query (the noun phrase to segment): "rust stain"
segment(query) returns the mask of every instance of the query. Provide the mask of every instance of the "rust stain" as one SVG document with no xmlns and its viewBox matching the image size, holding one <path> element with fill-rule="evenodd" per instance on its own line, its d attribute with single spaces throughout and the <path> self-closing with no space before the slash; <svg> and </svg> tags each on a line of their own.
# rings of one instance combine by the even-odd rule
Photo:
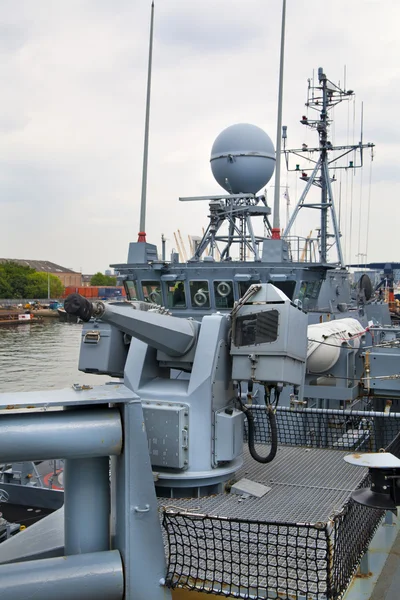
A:
<svg viewBox="0 0 400 600">
<path fill-rule="evenodd" d="M 360 579 L 367 579 L 373 575 L 373 573 L 372 572 L 364 573 L 366 574 L 358 572 L 355 576 L 355 578 Z"/>
<path fill-rule="evenodd" d="M 34 409 L 38 408 L 42 409 L 42 407 L 38 407 L 33 405 L 22 406 L 12 405 L 8 405 L 4 408 L 7 410 L 13 410 L 30 409 Z"/>
<path fill-rule="evenodd" d="M 193 600 L 197 598 L 210 598 L 210 594 L 202 593 L 194 591 L 190 591 L 178 588 L 172 590 L 172 596 L 173 600 Z"/>
</svg>

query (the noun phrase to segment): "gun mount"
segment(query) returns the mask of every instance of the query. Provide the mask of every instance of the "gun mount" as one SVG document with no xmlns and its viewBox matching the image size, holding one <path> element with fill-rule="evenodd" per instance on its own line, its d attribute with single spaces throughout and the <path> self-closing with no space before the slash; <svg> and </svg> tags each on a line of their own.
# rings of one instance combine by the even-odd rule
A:
<svg viewBox="0 0 400 600">
<path fill-rule="evenodd" d="M 89 301 L 78 294 L 71 294 L 65 301 L 65 310 L 80 317 L 84 322 L 89 322 L 91 318 L 98 319 L 105 323 L 109 323 L 121 332 L 142 341 L 170 357 L 183 357 L 192 349 L 195 343 L 200 325 L 195 320 L 172 317 L 165 319 L 165 309 L 156 305 L 150 305 L 143 302 L 122 303 L 118 305 L 106 304 L 100 301 L 94 302 Z M 92 339 L 86 331 L 89 343 L 95 340 L 96 336 Z"/>
<path fill-rule="evenodd" d="M 303 379 L 307 348 L 307 318 L 304 312 L 271 284 L 251 286 L 229 316 L 218 313 L 205 316 L 201 322 L 171 316 L 161 307 L 139 302 L 110 303 L 90 302 L 74 293 L 65 300 L 65 311 L 79 315 L 84 321 L 79 366 L 82 371 L 123 377 L 125 385 L 141 397 L 151 460 L 159 493 L 170 496 L 191 495 L 195 496 L 213 493 L 229 480 L 242 463 L 244 418 L 245 408 L 238 393 L 238 381 L 256 381 L 275 391 L 276 401 L 284 384 L 299 386 Z M 276 435 L 273 449 L 271 461 L 276 452 Z M 270 336 L 272 314 L 274 335 Z"/>
</svg>

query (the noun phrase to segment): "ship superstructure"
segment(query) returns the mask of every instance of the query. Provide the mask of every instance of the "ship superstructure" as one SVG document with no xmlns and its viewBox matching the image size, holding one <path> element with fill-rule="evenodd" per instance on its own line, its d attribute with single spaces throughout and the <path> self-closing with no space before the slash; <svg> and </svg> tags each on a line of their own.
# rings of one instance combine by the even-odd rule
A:
<svg viewBox="0 0 400 600">
<path fill-rule="evenodd" d="M 197 243 L 192 256 L 186 263 L 179 262 L 179 253 L 172 252 L 170 261 L 160 257 L 157 246 L 143 241 L 130 243 L 127 263 L 111 265 L 119 272 L 119 280 L 124 284 L 128 298 L 152 302 L 165 307 L 177 316 L 191 316 L 197 320 L 215 311 L 229 311 L 253 283 L 272 283 L 308 311 L 310 323 L 343 316 L 363 305 L 362 313 L 388 325 L 390 315 L 385 307 L 377 307 L 374 299 L 362 292 L 352 296 L 350 277 L 344 263 L 332 189 L 333 179 L 329 167 L 334 162 L 335 169 L 344 168 L 352 170 L 363 165 L 363 151 L 367 148 L 373 149 L 374 144 L 361 142 L 350 146 L 334 146 L 329 139 L 330 110 L 343 100 L 352 97 L 353 92 L 344 90 L 332 83 L 319 68 L 317 85 L 309 86 L 308 107 L 321 112 L 313 121 L 305 116 L 300 120 L 318 133 L 318 145 L 307 149 L 305 155 L 313 167 L 301 169 L 298 163 L 294 169 L 305 183 L 305 188 L 282 236 L 271 226 L 270 218 L 271 212 L 265 193 L 258 191 L 268 183 L 274 171 L 275 154 L 272 142 L 267 134 L 256 126 L 242 123 L 226 128 L 216 139 L 212 148 L 210 160 L 214 177 L 224 189 L 224 194 L 206 197 L 181 197 L 182 202 L 209 201 L 209 223 L 202 237 Z M 317 209 L 321 214 L 319 234 L 315 239 L 292 235 L 293 225 L 301 208 Z M 287 128 L 283 127 L 284 150 L 288 169 L 291 169 L 289 157 L 302 155 L 302 149 L 286 149 Z M 313 186 L 320 188 L 320 200 L 307 201 L 308 194 Z M 340 161 L 350 156 L 351 160 L 341 165 Z"/>
</svg>

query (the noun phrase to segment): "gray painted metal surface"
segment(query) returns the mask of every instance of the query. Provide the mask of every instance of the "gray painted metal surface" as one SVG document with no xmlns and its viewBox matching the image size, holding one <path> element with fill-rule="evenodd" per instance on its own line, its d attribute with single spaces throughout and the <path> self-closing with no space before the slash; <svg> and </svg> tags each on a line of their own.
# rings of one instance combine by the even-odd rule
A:
<svg viewBox="0 0 400 600">
<path fill-rule="evenodd" d="M 184 469 L 159 470 L 158 474 L 157 485 L 180 487 L 195 485 L 202 487 L 228 479 L 241 464 L 240 454 L 228 463 L 216 464 L 214 457 L 214 440 L 215 412 L 232 406 L 233 396 L 229 350 L 226 342 L 229 331 L 229 321 L 224 315 L 215 314 L 206 317 L 202 322 L 190 372 L 185 379 L 171 377 L 169 368 L 171 357 L 165 356 L 161 364 L 157 359 L 157 352 L 140 341 L 132 339 L 125 370 L 125 383 L 140 395 L 146 409 L 154 403 L 160 407 L 165 406 L 167 411 L 170 404 L 188 406 L 188 441 L 187 464 Z M 160 444 L 169 444 L 169 438 L 163 442 L 161 429 L 160 434 Z M 171 317 L 162 317 L 167 320 Z"/>
<path fill-rule="evenodd" d="M 173 317 L 166 318 L 165 315 L 135 310 L 129 303 L 124 306 L 120 306 L 104 305 L 104 314 L 101 315 L 101 320 L 113 324 L 115 327 L 132 336 L 171 356 L 180 357 L 187 353 L 192 347 L 196 340 L 196 336 L 199 326 L 198 322 L 180 319 Z"/>
<path fill-rule="evenodd" d="M 22 422 L 36 415 L 54 420 L 56 428 L 62 422 L 70 423 L 70 437 L 74 439 L 75 424 L 79 428 L 79 416 L 85 421 L 86 415 L 107 414 L 111 423 L 117 422 L 122 439 L 121 420 L 117 408 L 96 408 L 96 399 L 109 403 L 111 398 L 118 404 L 123 417 L 124 445 L 122 454 L 116 458 L 111 485 L 114 491 L 112 507 L 113 529 L 110 528 L 111 501 L 109 473 L 109 458 L 67 458 L 65 472 L 65 509 L 39 522 L 38 526 L 3 543 L 0 552 L 0 560 L 8 564 L 3 568 L 15 575 L 8 586 L 10 593 L 2 598 L 34 598 L 31 587 L 28 597 L 26 580 L 16 581 L 18 572 L 25 570 L 31 575 L 26 565 L 32 564 L 32 579 L 40 591 L 39 599 L 54 598 L 54 581 L 62 586 L 65 578 L 70 581 L 57 596 L 66 600 L 70 598 L 123 598 L 127 600 L 164 599 L 170 597 L 170 591 L 163 587 L 166 567 L 157 502 L 149 456 L 141 402 L 136 394 L 121 386 L 112 386 L 114 393 L 109 394 L 106 385 L 94 390 L 84 390 L 82 405 L 90 404 L 92 409 L 73 410 L 76 401 L 69 389 L 61 391 L 61 398 L 66 397 L 71 403 L 64 406 L 67 410 L 49 413 L 21 414 Z M 25 558 L 53 557 L 65 552 L 70 556 L 59 559 L 73 565 L 74 577 L 68 568 L 65 574 L 55 568 L 64 562 L 44 562 L 26 563 Z M 120 550 L 123 558 L 125 578 L 123 583 L 120 554 L 108 552 L 113 534 L 115 549 Z M 47 408 L 48 404 L 39 396 L 36 403 L 28 403 L 31 408 Z M 98 444 L 96 437 L 87 432 L 88 446 Z M 106 569 L 102 560 L 99 567 L 91 556 L 105 556 Z M 54 406 L 63 405 L 56 392 L 52 392 Z M 116 577 L 116 567 L 110 557 L 116 557 L 121 578 Z M 54 571 L 54 580 L 45 575 L 48 568 Z M 51 580 L 51 596 L 47 591 L 47 582 Z M 91 582 L 90 573 L 97 577 L 95 584 Z M 10 415 L 2 414 L 0 418 L 8 420 Z M 22 437 L 21 431 L 15 430 L 16 437 Z M 111 449 L 108 443 L 102 453 Z M 40 432 L 40 420 L 35 426 Z"/>
<path fill-rule="evenodd" d="M 64 497 L 65 543 L 65 554 L 70 555 L 104 551 L 110 549 L 110 497 L 109 474 L 109 457 L 100 458 L 72 459 L 65 460 L 64 475 L 64 484 L 65 488 Z"/>
<path fill-rule="evenodd" d="M 124 592 L 123 572 L 121 558 L 118 550 L 74 556 L 53 558 L 5 565 L 0 565 L 1 599 L 6 600 L 59 600 L 122 600 Z"/>
<path fill-rule="evenodd" d="M 372 540 L 368 550 L 364 556 L 360 567 L 359 576 L 355 578 L 344 595 L 342 600 L 398 600 L 399 596 L 400 574 L 400 560 L 399 556 L 400 546 L 400 522 L 399 517 L 393 517 L 393 519 L 386 519 L 379 527 Z M 365 570 L 361 569 L 366 566 Z"/>
<path fill-rule="evenodd" d="M 23 506 L 36 507 L 57 510 L 63 505 L 63 490 L 51 489 L 44 487 L 27 486 L 13 483 L 0 483 L 0 489 L 5 490 L 8 496 L 8 502 L 11 504 L 15 504 Z"/>
<path fill-rule="evenodd" d="M 112 460 L 112 479 L 113 483 L 112 496 L 112 534 L 115 532 L 114 547 L 120 550 L 124 564 L 125 582 L 125 600 L 166 600 L 171 597 L 171 591 L 163 587 L 166 570 L 166 564 L 157 503 L 145 429 L 142 407 L 138 400 L 123 405 L 122 414 L 125 436 L 124 453 Z"/>
<path fill-rule="evenodd" d="M 64 556 L 64 506 L 58 510 L 42 519 L 0 545 L 0 564 L 4 564 L 35 560 L 45 558 Z M 60 492 L 63 497 L 64 492 Z"/>
<path fill-rule="evenodd" d="M 73 387 L 55 391 L 51 390 L 19 393 L 4 393 L 0 394 L 0 409 L 6 409 L 11 411 L 17 409 L 29 409 L 33 408 L 46 412 L 50 409 L 58 407 L 81 406 L 88 405 L 101 404 L 118 403 L 130 400 L 135 397 L 135 393 L 130 389 L 118 382 L 113 382 L 109 384 L 94 386 L 85 386 L 81 388 L 75 388 Z"/>
<path fill-rule="evenodd" d="M 275 165 L 275 151 L 270 137 L 261 129 L 254 125 L 246 123 L 238 123 L 227 128 L 218 135 L 212 147 L 210 161 L 214 177 L 224 190 L 231 194 L 255 194 L 268 183 L 274 171 Z"/>
<path fill-rule="evenodd" d="M 94 408 L 74 411 L 54 411 L 43 414 L 39 413 L 10 414 L 2 415 L 0 421 L 0 462 L 24 461 L 33 460 L 45 460 L 55 458 L 84 458 L 120 454 L 122 446 L 122 429 L 120 417 L 118 410 L 105 408 Z"/>
</svg>

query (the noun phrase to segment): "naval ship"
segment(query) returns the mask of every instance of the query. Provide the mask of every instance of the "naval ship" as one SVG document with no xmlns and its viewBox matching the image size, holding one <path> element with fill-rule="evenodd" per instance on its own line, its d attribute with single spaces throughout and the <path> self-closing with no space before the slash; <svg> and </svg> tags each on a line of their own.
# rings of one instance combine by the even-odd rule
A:
<svg viewBox="0 0 400 600">
<path fill-rule="evenodd" d="M 267 134 L 255 126 L 240 124 L 227 129 L 215 141 L 211 155 L 212 172 L 226 193 L 209 198 L 210 223 L 191 260 L 182 265 L 174 255 L 169 262 L 145 238 L 142 226 L 139 241 L 130 243 L 127 264 L 115 265 L 128 293 L 128 302 L 91 302 L 75 294 L 65 300 L 65 311 L 83 321 L 79 370 L 112 376 L 111 384 L 38 392 L 0 394 L 0 501 L 33 510 L 45 508 L 49 514 L 23 531 L 5 525 L 5 541 L 0 544 L 0 582 L 3 600 L 61 598 L 158 600 L 218 596 L 247 599 L 350 600 L 372 597 L 377 578 L 398 532 L 397 507 L 400 503 L 399 327 L 391 324 L 386 305 L 376 300 L 366 277 L 352 295 L 348 272 L 343 263 L 328 166 L 335 149 L 329 141 L 329 107 L 353 94 L 332 83 L 319 68 L 317 85 L 310 87 L 309 107 L 318 107 L 318 119 L 301 118 L 318 133 L 317 159 L 311 172 L 299 171 L 306 187 L 294 213 L 307 206 L 306 197 L 312 185 L 319 187 L 321 227 L 317 241 L 292 239 L 290 222 L 285 233 L 270 224 L 267 200 L 259 191 L 272 175 L 276 154 Z M 63 478 L 57 477 L 58 489 L 41 485 L 39 466 L 56 459 L 64 459 Z M 256 235 L 253 220 L 261 219 L 267 234 Z M 338 151 L 362 154 L 362 142 Z M 335 249 L 336 261 L 327 260 Z"/>
<path fill-rule="evenodd" d="M 0 394 L 0 459 L 3 465 L 0 487 L 2 507 L 17 505 L 31 511 L 42 510 L 46 516 L 24 530 L 3 522 L 5 540 L 0 545 L 0 581 L 3 599 L 51 598 L 61 589 L 63 598 L 147 599 L 188 598 L 212 594 L 230 598 L 331 600 L 369 598 L 399 529 L 394 515 L 400 502 L 400 388 L 398 371 L 400 328 L 389 321 L 387 305 L 375 299 L 366 278 L 353 296 L 348 272 L 342 263 L 339 235 L 335 237 L 338 260 L 327 261 L 327 211 L 333 209 L 326 162 L 329 154 L 325 111 L 311 125 L 319 134 L 318 165 L 305 183 L 321 187 L 321 224 L 326 228 L 317 240 L 319 260 L 295 260 L 290 234 L 256 237 L 251 220 L 261 218 L 269 229 L 269 206 L 255 189 L 265 185 L 265 163 L 273 170 L 273 146 L 265 132 L 251 125 L 232 126 L 216 139 L 211 156 L 214 174 L 231 192 L 210 200 L 210 224 L 192 259 L 185 264 L 159 259 L 156 247 L 144 241 L 130 243 L 127 264 L 116 265 L 129 296 L 128 302 L 92 303 L 76 294 L 65 300 L 65 311 L 83 321 L 79 370 L 113 376 L 111 385 L 78 386 L 56 391 Z M 314 98 L 320 93 L 324 106 L 350 94 L 331 83 L 320 68 Z M 41 485 L 40 467 L 57 458 L 65 460 L 62 478 L 56 469 L 53 486 Z M 239 247 L 239 260 L 234 259 L 234 246 Z M 250 248 L 254 260 L 244 260 Z M 219 247 L 221 260 L 214 259 Z"/>
</svg>

